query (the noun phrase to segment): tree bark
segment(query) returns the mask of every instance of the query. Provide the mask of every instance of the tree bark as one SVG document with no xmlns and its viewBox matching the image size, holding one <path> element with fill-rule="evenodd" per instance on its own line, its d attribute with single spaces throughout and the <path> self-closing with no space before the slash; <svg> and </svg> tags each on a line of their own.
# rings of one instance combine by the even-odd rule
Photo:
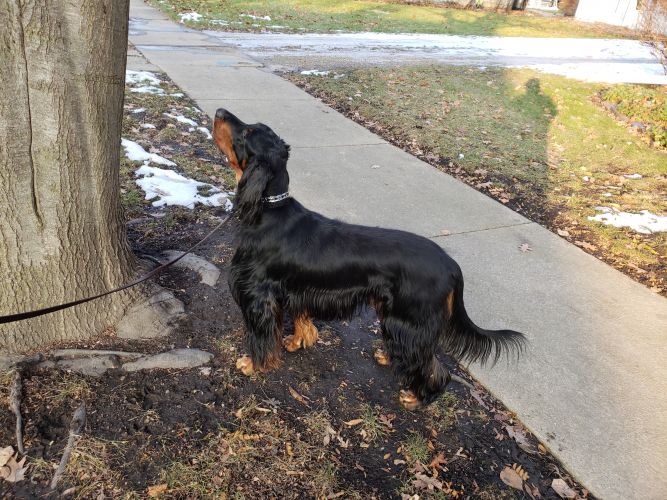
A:
<svg viewBox="0 0 667 500">
<path fill-rule="evenodd" d="M 0 81 L 3 95 L 0 101 L 0 315 L 37 309 L 88 296 L 120 285 L 133 275 L 138 266 L 127 241 L 119 195 L 119 158 L 127 43 L 129 0 L 80 0 L 76 1 L 0 0 Z M 119 294 L 60 312 L 21 322 L 0 326 L 0 351 L 23 351 L 48 343 L 96 335 L 117 322 L 137 296 L 134 292 Z"/>
</svg>

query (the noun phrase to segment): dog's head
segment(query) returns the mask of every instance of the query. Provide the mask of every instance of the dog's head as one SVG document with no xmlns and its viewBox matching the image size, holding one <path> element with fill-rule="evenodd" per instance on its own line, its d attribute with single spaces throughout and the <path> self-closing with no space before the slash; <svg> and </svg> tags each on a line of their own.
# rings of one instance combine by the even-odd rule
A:
<svg viewBox="0 0 667 500">
<path fill-rule="evenodd" d="M 263 206 L 262 198 L 288 192 L 289 178 L 286 168 L 290 147 L 265 124 L 246 124 L 225 109 L 220 108 L 216 112 L 213 130 L 213 137 L 217 146 L 227 157 L 229 164 L 235 173 L 238 186 L 235 203 L 239 216 L 244 223 L 255 223 L 261 215 Z"/>
</svg>

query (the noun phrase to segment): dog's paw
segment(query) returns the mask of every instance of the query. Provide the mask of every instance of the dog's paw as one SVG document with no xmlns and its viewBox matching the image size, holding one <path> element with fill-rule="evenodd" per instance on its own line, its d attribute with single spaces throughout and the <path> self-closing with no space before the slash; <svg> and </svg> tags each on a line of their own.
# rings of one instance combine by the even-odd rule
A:
<svg viewBox="0 0 667 500">
<path fill-rule="evenodd" d="M 376 349 L 374 352 L 374 357 L 378 364 L 382 366 L 386 366 L 390 365 L 390 359 L 388 353 L 382 349 Z"/>
<path fill-rule="evenodd" d="M 249 356 L 243 356 L 237 360 L 236 364 L 236 368 L 240 370 L 244 375 L 249 376 L 255 372 L 252 360 Z"/>
<path fill-rule="evenodd" d="M 298 350 L 303 347 L 302 343 L 302 339 L 298 338 L 294 335 L 289 335 L 283 339 L 283 344 L 285 348 L 288 352 L 294 352 Z"/>
<path fill-rule="evenodd" d="M 401 390 L 399 400 L 401 404 L 405 409 L 410 410 L 415 410 L 421 406 L 421 402 L 413 392 L 408 390 Z"/>
</svg>

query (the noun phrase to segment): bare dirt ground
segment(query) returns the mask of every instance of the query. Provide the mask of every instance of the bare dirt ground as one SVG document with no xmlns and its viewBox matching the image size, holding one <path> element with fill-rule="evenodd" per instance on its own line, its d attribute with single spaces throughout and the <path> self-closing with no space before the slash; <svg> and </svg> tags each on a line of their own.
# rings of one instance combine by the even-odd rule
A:
<svg viewBox="0 0 667 500">
<path fill-rule="evenodd" d="M 223 270 L 216 287 L 204 285 L 193 271 L 170 268 L 156 280 L 185 303 L 186 317 L 171 337 L 147 341 L 128 341 L 117 338 L 111 329 L 93 340 L 68 345 L 77 348 L 114 349 L 152 353 L 180 347 L 196 347 L 215 354 L 209 366 L 187 370 L 157 370 L 129 373 L 114 369 L 97 378 L 37 367 L 25 368 L 22 410 L 25 419 L 26 479 L 13 483 L 0 480 L 0 498 L 348 498 L 560 498 L 555 489 L 572 488 L 571 498 L 592 498 L 548 452 L 548 443 L 538 443 L 507 408 L 476 384 L 474 391 L 453 383 L 448 393 L 426 409 L 407 413 L 397 402 L 398 386 L 389 369 L 376 364 L 371 353 L 379 338 L 376 318 L 367 310 L 350 322 L 316 323 L 322 335 L 314 348 L 285 355 L 282 367 L 264 376 L 246 378 L 234 369 L 235 361 L 243 352 L 243 322 L 227 288 L 227 267 L 233 253 L 234 225 L 225 228 L 196 252 Z M 229 188 L 229 173 L 219 170 L 220 157 L 203 134 L 189 132 L 186 126 L 165 121 L 162 112 L 193 110 L 194 104 L 186 98 L 127 94 L 124 137 L 152 146 L 155 151 L 178 162 L 182 173 Z M 141 199 L 134 183 L 132 170 L 141 164 L 124 161 L 122 175 L 131 246 L 137 254 L 156 255 L 164 249 L 185 249 L 200 239 L 224 216 L 222 208 L 156 208 Z M 82 400 L 88 406 L 88 423 L 56 492 L 47 487 L 65 446 L 72 413 Z M 14 419 L 10 411 L 0 411 L 0 448 L 14 443 Z M 6 409 L 10 378 L 3 374 L 0 380 L 0 401 Z M 450 369 L 470 381 L 470 377 L 451 360 L 443 359 Z M 175 91 L 164 75 L 159 75 L 168 91 Z M 155 123 L 156 129 L 140 128 L 140 123 Z M 293 329 L 288 320 L 285 335 Z"/>
</svg>

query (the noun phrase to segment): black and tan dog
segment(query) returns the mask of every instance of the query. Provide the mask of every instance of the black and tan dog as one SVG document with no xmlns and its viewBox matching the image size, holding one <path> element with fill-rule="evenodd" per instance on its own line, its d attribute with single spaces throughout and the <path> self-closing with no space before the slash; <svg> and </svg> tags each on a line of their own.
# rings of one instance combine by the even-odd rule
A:
<svg viewBox="0 0 667 500">
<path fill-rule="evenodd" d="M 348 224 L 327 218 L 306 208 L 288 195 L 289 177 L 286 167 L 290 147 L 265 124 L 246 124 L 224 109 L 217 109 L 214 125 L 214 140 L 236 173 L 238 185 L 235 206 L 241 223 L 238 246 L 231 265 L 230 288 L 243 314 L 247 330 L 247 346 L 250 355 L 239 359 L 236 366 L 246 374 L 273 369 L 280 363 L 282 341 L 288 351 L 313 346 L 319 335 L 310 317 L 327 320 L 348 318 L 365 305 L 373 306 L 379 317 L 386 355 L 375 356 L 381 362 L 390 362 L 406 389 L 401 391 L 400 401 L 408 410 L 433 401 L 445 388 L 450 379 L 449 373 L 436 358 L 438 348 L 460 360 L 484 361 L 493 355 L 497 359 L 502 351 L 521 350 L 523 335 L 511 330 L 490 331 L 479 328 L 468 318 L 463 301 L 463 281 L 460 267 L 435 242 L 407 232 Z M 294 319 L 294 334 L 282 340 L 283 315 L 287 311 Z"/>
</svg>

